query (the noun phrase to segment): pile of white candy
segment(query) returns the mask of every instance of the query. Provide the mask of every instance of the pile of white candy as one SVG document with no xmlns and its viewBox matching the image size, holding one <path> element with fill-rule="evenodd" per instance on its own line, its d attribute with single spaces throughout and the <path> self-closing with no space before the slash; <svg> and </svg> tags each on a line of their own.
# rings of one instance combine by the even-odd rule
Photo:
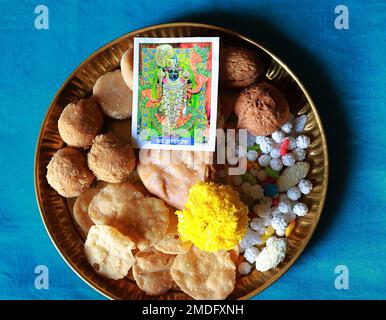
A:
<svg viewBox="0 0 386 320">
<path fill-rule="evenodd" d="M 272 236 L 265 241 L 266 246 L 260 251 L 256 246 L 264 245 L 264 236 L 268 227 L 272 227 L 278 237 L 285 237 L 287 226 L 299 216 L 304 216 L 309 211 L 306 204 L 298 201 L 302 196 L 310 193 L 313 187 L 311 182 L 305 178 L 309 169 L 309 164 L 305 161 L 308 148 L 310 144 L 310 138 L 302 134 L 308 118 L 304 115 L 294 119 L 294 116 L 278 130 L 272 133 L 271 137 L 267 136 L 248 137 L 248 146 L 259 145 L 261 153 L 254 150 L 248 150 L 247 157 L 249 161 L 257 161 L 261 169 L 249 169 L 249 173 L 256 177 L 258 181 L 262 182 L 268 177 L 265 168 L 269 167 L 280 175 L 277 184 L 280 192 L 271 198 L 263 195 L 263 189 L 260 185 L 252 186 L 248 182 L 242 183 L 241 179 L 235 177 L 234 185 L 241 185 L 241 189 L 245 194 L 253 195 L 253 199 L 259 199 L 259 203 L 253 206 L 253 210 L 257 217 L 252 219 L 246 234 L 240 243 L 241 252 L 244 252 L 245 261 L 239 264 L 238 271 L 242 274 L 249 274 L 254 262 L 257 270 L 263 272 L 275 267 L 284 259 L 286 250 L 286 240 Z M 287 152 L 282 155 L 281 148 L 286 138 Z M 272 206 L 272 198 L 279 198 L 278 206 Z M 251 190 L 252 187 L 257 190 Z"/>
</svg>

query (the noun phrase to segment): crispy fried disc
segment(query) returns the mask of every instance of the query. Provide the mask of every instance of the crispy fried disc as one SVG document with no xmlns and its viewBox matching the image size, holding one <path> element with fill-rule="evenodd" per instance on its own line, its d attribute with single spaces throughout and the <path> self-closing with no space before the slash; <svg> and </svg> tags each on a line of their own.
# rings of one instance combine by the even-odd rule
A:
<svg viewBox="0 0 386 320">
<path fill-rule="evenodd" d="M 233 290 L 235 286 L 236 275 L 234 262 L 231 260 L 229 252 L 221 251 L 212 253 L 203 251 L 194 246 L 191 249 L 188 253 L 176 256 L 171 271 L 172 277 L 183 291 L 195 299 L 204 300 L 216 300 L 225 299 Z"/>
<path fill-rule="evenodd" d="M 135 257 L 136 261 L 133 267 L 133 275 L 139 288 L 150 295 L 160 295 L 175 287 L 175 282 L 170 273 L 170 269 L 173 263 L 174 256 L 160 252 L 154 249 L 149 249 L 149 250 L 137 253 Z"/>
<path fill-rule="evenodd" d="M 137 246 L 141 251 L 145 250 L 159 241 L 165 236 L 169 223 L 169 209 L 161 199 L 150 197 L 130 200 L 125 204 L 125 208 L 120 212 L 118 214 L 115 225 L 121 232 L 131 237 Z"/>
<path fill-rule="evenodd" d="M 95 224 L 94 223 L 90 218 L 88 214 L 88 208 L 91 201 L 94 196 L 99 192 L 99 188 L 91 188 L 81 194 L 76 200 L 74 204 L 73 211 L 73 215 L 75 220 L 84 234 L 87 235 L 91 226 Z"/>
<path fill-rule="evenodd" d="M 132 239 L 140 250 L 145 250 L 156 243 L 164 237 L 169 224 L 169 209 L 162 200 L 152 197 L 145 197 L 130 183 L 122 184 L 110 184 L 100 190 L 98 194 L 94 196 L 89 206 L 89 213 L 90 217 L 95 224 L 115 226 L 121 232 Z"/>
<path fill-rule="evenodd" d="M 179 238 L 177 229 L 178 219 L 175 213 L 170 212 L 169 219 L 169 225 L 165 237 L 155 244 L 155 248 L 159 251 L 169 254 L 182 254 L 187 253 L 190 249 L 192 244 L 190 241 L 182 242 Z"/>
<path fill-rule="evenodd" d="M 207 159 L 211 155 L 206 156 L 202 153 L 197 152 L 193 154 L 188 152 L 172 153 L 168 159 L 163 159 L 161 150 L 157 155 L 157 151 L 151 150 L 151 155 L 146 159 L 147 163 L 144 162 L 140 154 L 140 160 L 137 167 L 138 173 L 143 183 L 148 190 L 175 208 L 182 209 L 187 200 L 189 189 L 198 182 L 207 180 L 209 176 L 210 166 L 206 164 Z"/>
<path fill-rule="evenodd" d="M 114 225 L 118 214 L 126 207 L 126 204 L 134 199 L 138 199 L 143 197 L 143 194 L 136 189 L 131 183 L 122 183 L 120 184 L 108 184 L 103 188 L 94 196 L 89 205 L 88 212 L 91 219 L 95 224 L 108 225 Z"/>
<path fill-rule="evenodd" d="M 113 227 L 101 225 L 95 225 L 90 228 L 85 244 L 85 253 L 89 262 L 96 272 L 110 279 L 118 280 L 125 277 L 135 261 L 131 251 L 135 246 L 133 242 Z"/>
</svg>

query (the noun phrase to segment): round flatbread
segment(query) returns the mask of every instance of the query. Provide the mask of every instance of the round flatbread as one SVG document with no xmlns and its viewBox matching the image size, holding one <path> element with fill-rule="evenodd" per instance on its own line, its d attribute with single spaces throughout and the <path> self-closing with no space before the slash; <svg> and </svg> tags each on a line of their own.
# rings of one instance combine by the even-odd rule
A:
<svg viewBox="0 0 386 320">
<path fill-rule="evenodd" d="M 88 212 L 88 208 L 91 201 L 94 196 L 99 192 L 99 188 L 91 188 L 81 194 L 76 200 L 74 204 L 73 211 L 73 215 L 75 220 L 80 228 L 84 234 L 84 235 L 88 235 L 89 230 L 94 223 L 90 218 Z"/>
<path fill-rule="evenodd" d="M 98 194 L 94 196 L 89 206 L 89 213 L 90 217 L 95 224 L 113 226 L 125 235 L 132 239 L 140 250 L 145 250 L 159 241 L 164 238 L 169 224 L 169 209 L 162 200 L 152 197 L 146 197 L 140 192 L 130 183 L 124 183 L 122 184 L 110 184 L 100 190 Z"/>
<path fill-rule="evenodd" d="M 171 273 L 173 278 L 181 289 L 183 291 L 195 299 L 200 300 L 219 300 L 224 299 L 234 290 L 236 278 L 235 263 L 231 260 L 229 252 L 224 251 L 220 251 L 212 253 L 203 251 L 194 246 L 191 249 L 188 253 L 176 256 L 171 269 Z"/>
<path fill-rule="evenodd" d="M 110 279 L 118 280 L 125 277 L 132 266 L 135 260 L 131 252 L 135 245 L 130 239 L 122 234 L 116 229 L 113 227 L 102 225 L 95 225 L 90 228 L 85 244 L 85 253 L 88 260 L 91 265 L 97 273 Z"/>
<path fill-rule="evenodd" d="M 137 253 L 135 257 L 136 261 L 133 267 L 133 275 L 139 288 L 150 295 L 159 295 L 164 293 L 175 287 L 175 282 L 170 273 L 170 269 L 173 263 L 174 256 L 160 252 L 154 249 L 149 249 L 149 250 Z"/>
</svg>

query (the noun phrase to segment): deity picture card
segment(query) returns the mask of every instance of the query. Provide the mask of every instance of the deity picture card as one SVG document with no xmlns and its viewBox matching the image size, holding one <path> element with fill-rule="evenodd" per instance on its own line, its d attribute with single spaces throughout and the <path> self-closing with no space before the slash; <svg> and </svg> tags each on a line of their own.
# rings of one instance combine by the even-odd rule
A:
<svg viewBox="0 0 386 320">
<path fill-rule="evenodd" d="M 136 37 L 134 41 L 133 90 L 132 131 L 133 147 L 148 149 L 159 149 L 205 151 L 214 151 L 216 134 L 218 84 L 219 62 L 219 37 L 161 38 L 144 38 Z"/>
</svg>

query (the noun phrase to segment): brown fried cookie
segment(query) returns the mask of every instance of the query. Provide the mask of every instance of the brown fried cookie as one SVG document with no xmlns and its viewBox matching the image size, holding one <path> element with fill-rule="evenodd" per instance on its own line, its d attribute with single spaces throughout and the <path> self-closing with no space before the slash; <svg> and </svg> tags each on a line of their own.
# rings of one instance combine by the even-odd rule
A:
<svg viewBox="0 0 386 320">
<path fill-rule="evenodd" d="M 237 88 L 244 88 L 256 82 L 264 71 L 264 67 L 256 51 L 245 48 L 233 47 L 227 47 L 222 52 L 220 66 L 220 79 L 223 86 Z"/>
<path fill-rule="evenodd" d="M 139 288 L 150 295 L 159 295 L 164 293 L 175 287 L 175 282 L 170 273 L 170 269 L 173 263 L 174 256 L 160 252 L 154 249 L 150 249 L 146 251 L 138 252 L 135 257 L 136 261 L 133 267 L 133 276 Z"/>
<path fill-rule="evenodd" d="M 283 125 L 289 118 L 289 106 L 286 99 L 280 91 L 268 83 L 263 82 L 245 89 L 240 94 L 235 104 L 235 112 L 238 118 L 238 128 L 246 129 L 251 133 L 258 136 L 262 136 L 271 134 Z"/>
<path fill-rule="evenodd" d="M 99 132 L 103 124 L 103 115 L 98 105 L 94 99 L 81 99 L 83 100 L 76 101 L 67 105 L 62 112 L 58 121 L 58 128 L 60 135 L 64 142 L 73 147 L 86 148 L 90 147 L 95 137 Z"/>
<path fill-rule="evenodd" d="M 235 265 L 228 252 L 222 251 L 211 253 L 203 251 L 192 245 L 191 250 L 185 254 L 177 255 L 174 260 L 171 272 L 173 278 L 181 289 L 183 291 L 195 299 L 202 300 L 218 300 L 225 299 L 233 290 L 235 286 L 236 276 Z"/>
<path fill-rule="evenodd" d="M 86 155 L 80 150 L 71 147 L 67 147 L 57 151 L 53 156 L 47 167 L 47 180 L 51 187 L 55 189 L 58 193 L 64 197 L 70 198 L 79 196 L 80 194 L 88 189 L 94 180 L 94 176 L 87 166 L 86 159 Z"/>
</svg>

